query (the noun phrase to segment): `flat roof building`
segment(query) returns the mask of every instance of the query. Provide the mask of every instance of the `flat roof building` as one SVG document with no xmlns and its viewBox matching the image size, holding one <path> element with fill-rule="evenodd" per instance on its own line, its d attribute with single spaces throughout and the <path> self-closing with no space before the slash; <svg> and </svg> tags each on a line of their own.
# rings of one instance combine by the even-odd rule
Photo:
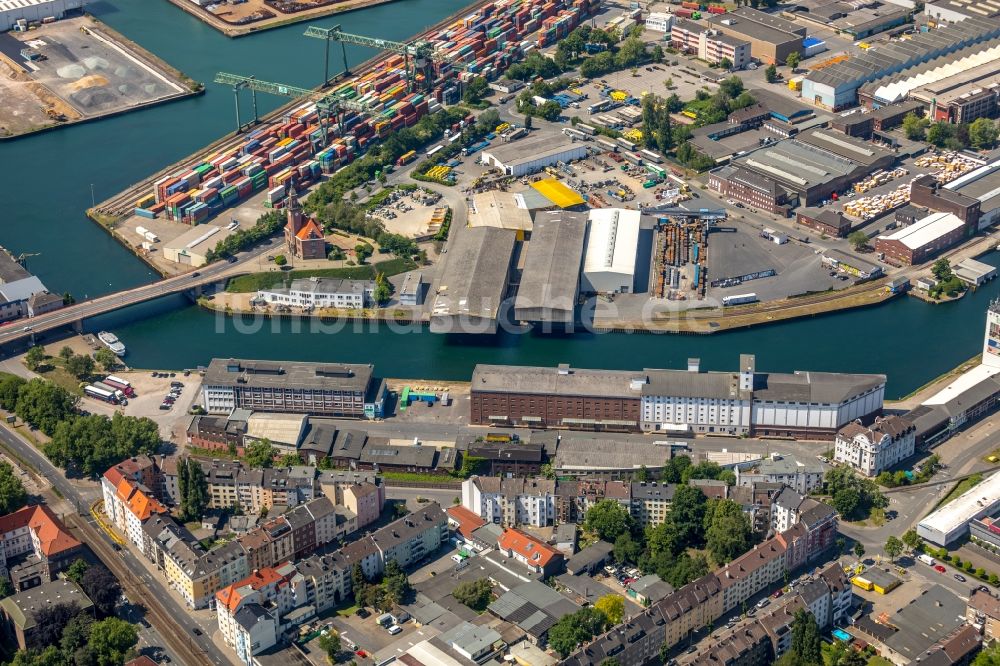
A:
<svg viewBox="0 0 1000 666">
<path fill-rule="evenodd" d="M 209 364 L 202 383 L 202 406 L 210 413 L 229 413 L 234 409 L 248 409 L 258 411 L 301 413 L 314 415 L 348 417 L 374 417 L 382 414 L 386 389 L 384 381 L 373 378 L 373 365 L 326 364 L 283 362 L 215 358 Z"/>
<path fill-rule="evenodd" d="M 936 510 L 918 523 L 917 530 L 921 537 L 940 546 L 945 546 L 966 535 L 971 521 L 992 514 L 1000 505 L 1000 472 L 995 472 L 984 480 L 947 504 Z"/>
<path fill-rule="evenodd" d="M 530 234 L 533 225 L 530 211 L 517 205 L 516 197 L 512 193 L 500 191 L 491 191 L 473 194 L 468 213 L 468 226 L 473 227 L 491 227 L 516 231 L 518 240 L 524 240 L 526 234 Z"/>
<path fill-rule="evenodd" d="M 506 296 L 516 240 L 515 231 L 490 227 L 456 229 L 457 236 L 452 242 L 433 297 L 430 330 L 435 333 L 496 333 L 501 304 Z"/>
<path fill-rule="evenodd" d="M 560 139 L 536 136 L 510 143 L 497 145 L 483 152 L 482 159 L 483 163 L 499 169 L 508 175 L 517 177 L 536 172 L 560 162 L 569 162 L 584 158 L 588 153 L 586 144 Z"/>
<path fill-rule="evenodd" d="M 752 56 L 768 64 L 783 64 L 788 55 L 793 52 L 802 52 L 806 28 L 778 16 L 747 7 L 742 7 L 732 12 L 713 16 L 708 22 L 710 26 L 720 32 L 750 43 Z"/>
<path fill-rule="evenodd" d="M 581 284 L 581 291 L 591 293 L 631 293 L 634 289 L 641 216 L 640 211 L 614 208 L 603 208 L 590 210 Z"/>
<path fill-rule="evenodd" d="M 565 324 L 573 324 L 580 284 L 580 274 L 587 228 L 587 213 L 558 212 L 542 212 L 537 215 L 531 240 L 527 246 L 521 279 L 514 305 L 515 319 L 526 322 L 551 322 Z"/>
<path fill-rule="evenodd" d="M 0 0 L 0 32 L 5 32 L 12 29 L 18 20 L 23 19 L 30 22 L 40 22 L 48 17 L 63 18 L 66 12 L 83 8 L 85 0 Z"/>
<path fill-rule="evenodd" d="M 997 270 L 996 267 L 990 265 L 971 258 L 967 258 L 962 261 L 953 269 L 953 273 L 960 279 L 973 287 L 977 287 L 990 280 L 996 277 Z"/>
<path fill-rule="evenodd" d="M 855 182 L 874 171 L 891 166 L 896 160 L 895 154 L 890 151 L 834 131 L 820 128 L 812 128 L 799 133 L 795 138 L 760 148 L 734 160 L 730 166 L 713 171 L 710 176 L 710 185 L 721 191 L 724 183 L 740 178 L 742 172 L 749 172 L 756 175 L 756 188 L 775 202 L 788 202 L 789 198 L 780 196 L 780 190 L 798 196 L 799 205 L 811 206 L 829 198 L 832 193 L 846 190 Z M 746 176 L 741 177 L 748 182 L 752 180 Z"/>
<path fill-rule="evenodd" d="M 208 263 L 207 254 L 217 246 L 219 242 L 224 240 L 235 232 L 235 229 L 211 224 L 199 224 L 170 241 L 163 244 L 163 255 L 165 259 L 183 265 L 195 267 L 203 266 Z"/>
<path fill-rule="evenodd" d="M 869 279 L 881 276 L 884 272 L 882 267 L 853 255 L 836 249 L 831 249 L 824 252 L 822 260 L 823 263 L 843 271 L 861 279 Z"/>
<path fill-rule="evenodd" d="M 953 213 L 940 212 L 931 214 L 915 223 L 886 236 L 878 236 L 875 244 L 877 252 L 884 253 L 887 261 L 901 265 L 914 265 L 923 263 L 939 252 L 951 247 L 963 239 L 966 234 L 966 224 Z"/>
</svg>

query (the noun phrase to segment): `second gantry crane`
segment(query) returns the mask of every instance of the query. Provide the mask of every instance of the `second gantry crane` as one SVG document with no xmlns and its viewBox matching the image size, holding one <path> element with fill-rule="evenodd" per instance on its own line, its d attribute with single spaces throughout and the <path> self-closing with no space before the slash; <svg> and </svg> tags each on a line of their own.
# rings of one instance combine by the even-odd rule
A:
<svg viewBox="0 0 1000 666">
<path fill-rule="evenodd" d="M 423 74 L 425 88 L 429 88 L 433 81 L 433 62 L 438 59 L 433 52 L 433 46 L 428 42 L 419 40 L 409 43 L 365 36 L 344 32 L 339 24 L 331 28 L 307 27 L 304 36 L 325 40 L 324 87 L 330 83 L 329 68 L 330 64 L 329 57 L 330 43 L 334 41 L 341 43 L 344 72 L 345 76 L 350 73 L 346 52 L 346 45 L 349 44 L 392 52 L 403 56 L 409 92 L 414 92 L 417 87 L 417 74 Z"/>
</svg>

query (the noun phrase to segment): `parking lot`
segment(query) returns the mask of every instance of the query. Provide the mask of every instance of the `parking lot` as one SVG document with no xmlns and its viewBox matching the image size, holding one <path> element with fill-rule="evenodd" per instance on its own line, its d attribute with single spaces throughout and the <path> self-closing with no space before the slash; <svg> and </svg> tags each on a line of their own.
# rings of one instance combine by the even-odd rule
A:
<svg viewBox="0 0 1000 666">
<path fill-rule="evenodd" d="M 710 234 L 707 252 L 708 282 L 773 269 L 778 273 L 774 276 L 745 282 L 728 287 L 709 287 L 707 294 L 710 300 L 720 300 L 726 296 L 755 292 L 760 301 L 776 300 L 799 294 L 846 287 L 852 283 L 829 275 L 830 271 L 821 265 L 821 255 L 809 246 L 793 241 L 779 245 L 770 240 L 763 238 L 755 228 L 736 222 L 730 222 L 725 225 L 734 231 L 717 231 Z"/>
</svg>

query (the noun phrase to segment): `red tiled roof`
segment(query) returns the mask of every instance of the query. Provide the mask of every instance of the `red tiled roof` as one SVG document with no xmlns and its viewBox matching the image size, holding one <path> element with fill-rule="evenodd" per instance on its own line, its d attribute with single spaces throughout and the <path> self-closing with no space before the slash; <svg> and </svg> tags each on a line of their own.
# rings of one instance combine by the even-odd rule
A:
<svg viewBox="0 0 1000 666">
<path fill-rule="evenodd" d="M 167 508 L 154 498 L 148 495 L 123 477 L 117 487 L 116 494 L 127 509 L 131 512 L 141 521 L 145 520 L 154 514 L 168 514 Z"/>
<path fill-rule="evenodd" d="M 31 505 L 0 518 L 0 534 L 27 527 L 34 533 L 39 543 L 42 552 L 47 558 L 80 546 L 80 542 L 68 533 L 65 528 L 55 515 L 46 505 Z"/>
<path fill-rule="evenodd" d="M 311 240 L 324 238 L 323 237 L 322 231 L 315 221 L 310 219 L 299 231 L 296 235 L 297 238 L 301 240 Z"/>
<path fill-rule="evenodd" d="M 234 612 L 238 609 L 243 597 L 241 590 L 248 588 L 252 590 L 259 590 L 269 585 L 279 583 L 284 577 L 273 568 L 268 567 L 256 570 L 249 576 L 218 591 L 216 597 L 219 604 Z"/>
<path fill-rule="evenodd" d="M 446 511 L 449 517 L 458 524 L 458 531 L 463 537 L 470 538 L 473 531 L 486 524 L 486 521 L 470 510 L 462 506 L 451 506 Z"/>
<path fill-rule="evenodd" d="M 104 473 L 104 478 L 108 480 L 113 487 L 117 488 L 120 482 L 123 478 L 123 475 L 118 466 L 113 466 Z"/>
<path fill-rule="evenodd" d="M 518 554 L 527 559 L 530 564 L 545 568 L 553 558 L 563 556 L 557 550 L 545 543 L 519 530 L 506 527 L 498 540 L 498 547 Z"/>
</svg>

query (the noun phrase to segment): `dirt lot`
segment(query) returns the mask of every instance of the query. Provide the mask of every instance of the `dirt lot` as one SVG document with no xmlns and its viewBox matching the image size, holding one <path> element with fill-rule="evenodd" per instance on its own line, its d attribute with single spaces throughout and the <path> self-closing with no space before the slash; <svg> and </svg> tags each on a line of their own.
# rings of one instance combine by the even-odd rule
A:
<svg viewBox="0 0 1000 666">
<path fill-rule="evenodd" d="M 380 206 L 371 211 L 370 215 L 382 221 L 388 232 L 402 235 L 411 238 L 422 238 L 435 233 L 440 228 L 431 226 L 431 220 L 436 209 L 448 207 L 441 200 L 441 195 L 422 188 L 411 192 L 396 191 Z"/>
<path fill-rule="evenodd" d="M 207 22 L 211 26 L 231 37 L 239 36 L 270 28 L 360 8 L 383 4 L 393 0 L 290 0 L 282 2 L 266 2 L 262 0 L 251 0 L 233 4 L 224 0 L 203 8 L 199 7 L 188 0 L 170 0 L 177 6 Z"/>
<path fill-rule="evenodd" d="M 191 93 L 177 76 L 155 63 L 155 57 L 139 51 L 116 33 L 94 19 L 79 17 L 44 25 L 28 33 L 9 33 L 3 37 L 5 54 L 9 60 L 0 69 L 0 85 L 5 101 L 11 99 L 13 104 L 5 104 L 0 112 L 0 127 L 10 134 L 26 133 L 57 122 L 69 122 L 94 118 Z M 40 57 L 32 61 L 24 61 L 17 53 L 24 47 L 34 48 Z M 46 109 L 51 110 L 53 117 L 47 116 Z M 19 72 L 11 64 L 20 66 Z"/>
</svg>

